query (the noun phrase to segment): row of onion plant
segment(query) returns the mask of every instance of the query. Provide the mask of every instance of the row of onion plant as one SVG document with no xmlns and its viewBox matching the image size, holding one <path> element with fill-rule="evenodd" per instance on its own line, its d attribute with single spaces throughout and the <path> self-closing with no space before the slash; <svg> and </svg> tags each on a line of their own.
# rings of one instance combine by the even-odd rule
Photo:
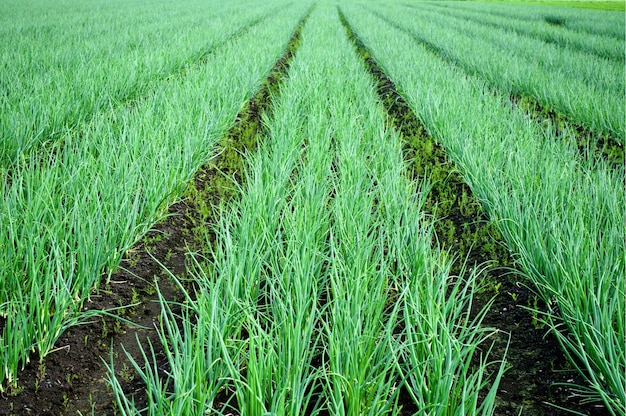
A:
<svg viewBox="0 0 626 416">
<path fill-rule="evenodd" d="M 422 3 L 419 7 L 435 6 L 434 10 L 444 10 L 449 15 L 471 20 L 486 25 L 515 32 L 522 35 L 538 39 L 544 42 L 557 44 L 574 50 L 594 53 L 600 57 L 616 61 L 623 65 L 625 59 L 624 50 L 624 39 L 615 38 L 607 34 L 594 34 L 578 32 L 567 28 L 566 19 L 549 15 L 537 20 L 526 20 L 513 14 L 509 16 L 495 16 L 484 12 L 489 7 L 485 4 L 483 9 L 467 10 L 450 7 L 450 3 L 438 2 L 436 3 Z M 586 11 L 580 11 L 582 19 Z"/>
<path fill-rule="evenodd" d="M 414 37 L 412 44 L 417 41 L 425 43 L 469 73 L 477 75 L 506 94 L 532 97 L 543 106 L 565 115 L 573 121 L 597 132 L 609 134 L 617 141 L 623 144 L 626 136 L 623 116 L 626 111 L 624 96 L 615 92 L 625 90 L 625 71 L 623 63 L 606 60 L 585 52 L 579 52 L 523 36 L 507 30 L 490 27 L 480 23 L 418 8 L 409 8 L 400 6 L 388 7 L 369 5 L 371 9 Z"/>
<path fill-rule="evenodd" d="M 81 2 L 73 0 L 55 4 L 57 13 L 46 13 L 45 2 L 35 3 L 27 16 L 20 16 L 17 9 L 0 17 L 4 41 L 0 47 L 0 166 L 4 167 L 19 160 L 19 156 L 30 149 L 60 139 L 67 130 L 75 128 L 99 112 L 148 94 L 162 80 L 203 57 L 213 49 L 267 14 L 270 7 L 253 6 L 240 2 L 230 3 L 222 2 L 208 8 L 204 2 L 191 0 L 175 5 L 162 1 L 147 7 L 141 3 L 108 4 L 98 9 L 81 7 Z"/>
<path fill-rule="evenodd" d="M 111 380 L 122 414 L 183 414 L 298 415 L 302 414 L 365 415 L 401 414 L 400 391 L 408 391 L 403 403 L 412 401 L 422 415 L 491 414 L 503 363 L 487 364 L 488 337 L 493 332 L 480 326 L 480 316 L 469 318 L 476 275 L 454 277 L 449 275 L 450 261 L 437 247 L 431 247 L 432 225 L 421 210 L 428 187 L 411 182 L 405 175 L 400 140 L 395 131 L 389 130 L 372 81 L 344 33 L 333 3 L 320 2 L 302 31 L 302 42 L 290 67 L 288 78 L 275 101 L 259 151 L 248 158 L 247 179 L 236 201 L 226 205 L 215 229 L 216 241 L 206 257 L 197 256 L 196 267 L 191 271 L 198 288 L 181 304 L 182 314 L 173 313 L 174 305 L 164 303 L 160 332 L 170 371 L 159 371 L 157 358 L 147 350 L 145 363 L 133 361 L 149 392 L 148 409 L 137 409 L 132 398 L 125 395 L 111 367 Z"/>
<path fill-rule="evenodd" d="M 431 135 L 439 140 L 462 171 L 466 180 L 517 255 L 517 260 L 536 290 L 548 303 L 550 310 L 544 317 L 562 344 L 564 351 L 588 383 L 577 390 L 586 400 L 603 403 L 610 414 L 624 414 L 626 400 L 625 319 L 624 288 L 626 284 L 626 268 L 624 254 L 624 168 L 613 169 L 603 161 L 581 156 L 571 144 L 555 138 L 510 104 L 508 96 L 495 95 L 477 79 L 469 77 L 414 41 L 412 36 L 359 7 L 346 7 L 348 20 L 379 63 L 394 81 L 423 122 Z"/>
<path fill-rule="evenodd" d="M 624 35 L 625 22 L 620 13 L 608 13 L 604 10 L 577 9 L 569 7 L 554 7 L 536 4 L 486 4 L 479 2 L 469 2 L 461 4 L 454 2 L 441 1 L 436 3 L 442 6 L 459 10 L 477 11 L 490 16 L 502 17 L 506 19 L 513 18 L 531 22 L 543 21 L 559 27 L 564 32 L 570 31 L 592 36 L 596 35 L 610 37 L 614 39 L 623 41 Z"/>
<path fill-rule="evenodd" d="M 212 53 L 203 64 L 189 69 L 155 86 L 154 93 L 126 106 L 120 106 L 95 117 L 80 130 L 66 133 L 48 156 L 29 159 L 16 168 L 11 177 L 0 182 L 3 203 L 0 212 L 0 309 L 2 337 L 0 343 L 0 383 L 12 385 L 16 383 L 16 371 L 29 360 L 31 352 L 36 351 L 41 358 L 51 351 L 60 334 L 79 319 L 83 301 L 99 283 L 103 272 L 114 272 L 124 252 L 164 214 L 166 206 L 175 199 L 200 165 L 213 154 L 215 142 L 228 128 L 245 102 L 258 88 L 280 54 L 305 9 L 298 4 L 249 29 L 248 33 Z M 281 3 L 268 3 L 269 9 Z"/>
</svg>

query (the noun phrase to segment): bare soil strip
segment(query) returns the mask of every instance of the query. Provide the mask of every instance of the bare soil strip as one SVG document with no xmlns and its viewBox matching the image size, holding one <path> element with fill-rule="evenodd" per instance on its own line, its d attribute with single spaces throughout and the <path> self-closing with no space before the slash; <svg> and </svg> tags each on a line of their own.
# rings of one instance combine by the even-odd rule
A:
<svg viewBox="0 0 626 416">
<path fill-rule="evenodd" d="M 453 272 L 459 272 L 465 260 L 467 268 L 478 267 L 483 269 L 484 288 L 477 296 L 477 311 L 495 295 L 495 301 L 484 321 L 485 326 L 496 328 L 503 332 L 497 337 L 492 359 L 502 359 L 508 339 L 507 333 L 511 336 L 506 359 L 510 367 L 500 383 L 496 415 L 548 415 L 563 416 L 572 414 L 554 407 L 568 408 L 588 415 L 601 415 L 603 410 L 579 403 L 580 399 L 573 396 L 573 389 L 555 383 L 582 382 L 563 354 L 558 342 L 526 307 L 546 309 L 543 303 L 516 269 L 515 264 L 499 232 L 489 220 L 453 162 L 448 159 L 442 146 L 430 137 L 417 116 L 398 92 L 393 82 L 383 71 L 351 28 L 340 9 L 340 17 L 349 37 L 376 83 L 381 101 L 389 115 L 394 127 L 403 136 L 405 159 L 409 165 L 409 174 L 414 180 L 427 176 L 433 184 L 426 205 L 428 212 L 436 218 L 435 229 L 438 241 L 456 260 Z M 405 397 L 402 402 L 410 402 Z"/>
<path fill-rule="evenodd" d="M 575 140 L 578 149 L 581 155 L 591 154 L 603 158 L 615 168 L 623 167 L 625 160 L 625 154 L 624 145 L 619 143 L 615 138 L 608 134 L 593 131 L 579 123 L 574 122 L 564 115 L 540 103 L 534 97 L 518 95 L 510 95 L 510 100 L 513 105 L 518 107 L 523 111 L 534 121 L 556 137 Z M 414 40 L 446 62 L 472 77 L 483 79 L 481 75 L 450 55 L 441 47 L 399 25 L 385 16 L 373 10 L 366 9 L 370 12 L 393 27 L 410 35 Z M 493 93 L 497 95 L 497 89 L 487 84 Z"/>
<path fill-rule="evenodd" d="M 201 251 L 206 241 L 206 231 L 214 223 L 219 211 L 217 207 L 236 195 L 233 177 L 240 185 L 244 180 L 244 153 L 254 151 L 259 135 L 263 128 L 262 115 L 271 111 L 272 99 L 286 76 L 292 58 L 299 44 L 301 30 L 311 10 L 299 23 L 290 40 L 288 47 L 269 74 L 260 90 L 242 109 L 233 126 L 221 139 L 218 145 L 220 154 L 200 169 L 181 201 L 169 207 L 167 218 L 156 226 L 133 248 L 127 252 L 119 270 L 108 279 L 104 275 L 100 290 L 85 303 L 85 310 L 108 310 L 124 306 L 116 315 L 137 325 L 132 325 L 105 315 L 87 324 L 71 328 L 61 336 L 56 346 L 57 350 L 46 357 L 42 363 L 35 357 L 19 376 L 19 388 L 0 397 L 0 415 L 117 415 L 114 396 L 107 383 L 108 373 L 103 361 L 114 359 L 117 377 L 122 381 L 124 390 L 132 393 L 139 408 L 146 404 L 144 385 L 126 359 L 126 351 L 136 360 L 142 361 L 139 341 L 146 349 L 151 342 L 158 358 L 163 358 L 162 347 L 154 327 L 158 324 L 161 312 L 154 284 L 168 301 L 177 301 L 180 294 L 169 277 L 168 271 L 183 281 L 187 276 L 187 266 L 194 251 Z"/>
</svg>

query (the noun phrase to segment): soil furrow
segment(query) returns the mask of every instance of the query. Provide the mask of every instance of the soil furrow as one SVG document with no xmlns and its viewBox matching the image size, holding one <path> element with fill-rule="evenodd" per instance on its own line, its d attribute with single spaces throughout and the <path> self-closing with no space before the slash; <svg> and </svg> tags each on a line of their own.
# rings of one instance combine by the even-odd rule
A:
<svg viewBox="0 0 626 416">
<path fill-rule="evenodd" d="M 589 154 L 602 158 L 615 168 L 623 167 L 625 160 L 624 145 L 607 133 L 594 131 L 562 114 L 546 105 L 543 105 L 534 97 L 510 93 L 509 98 L 512 105 L 520 108 L 530 118 L 548 133 L 556 137 L 568 140 L 574 140 L 580 154 L 584 157 Z M 367 7 L 367 10 L 396 29 L 407 33 L 417 42 L 429 51 L 439 57 L 445 62 L 457 68 L 469 76 L 485 81 L 483 76 L 478 72 L 451 55 L 443 48 L 423 37 L 405 28 L 383 15 Z M 499 95 L 498 89 L 492 85 L 486 84 L 493 95 Z"/>
<path fill-rule="evenodd" d="M 110 361 L 111 353 L 115 363 L 116 374 L 126 392 L 132 393 L 139 409 L 146 404 L 145 386 L 125 357 L 125 351 L 142 363 L 139 341 L 146 348 L 150 342 L 158 359 L 164 358 L 162 346 L 154 328 L 159 322 L 161 311 L 155 286 L 168 301 L 177 301 L 180 295 L 168 272 L 185 282 L 191 253 L 203 250 L 208 232 L 210 241 L 214 238 L 209 231 L 219 212 L 219 207 L 237 195 L 232 179 L 241 184 L 245 181 L 244 168 L 244 154 L 255 150 L 259 135 L 263 129 L 263 114 L 271 112 L 272 100 L 286 76 L 292 58 L 299 44 L 301 29 L 312 10 L 299 22 L 283 55 L 277 62 L 254 97 L 250 99 L 238 115 L 234 124 L 218 143 L 219 155 L 203 166 L 196 174 L 182 199 L 168 208 L 168 217 L 156 226 L 134 247 L 126 253 L 119 269 L 109 278 L 103 276 L 100 290 L 85 303 L 85 310 L 109 310 L 120 307 L 125 308 L 114 313 L 136 325 L 131 325 L 111 316 L 103 315 L 84 325 L 71 328 L 58 339 L 56 351 L 48 355 L 40 365 L 37 359 L 33 360 L 19 376 L 19 388 L 5 393 L 0 399 L 0 415 L 68 415 L 85 414 L 110 415 L 117 414 L 114 396 L 106 381 L 109 374 L 102 360 Z M 158 370 L 165 372 L 166 368 L 161 365 Z"/>
<path fill-rule="evenodd" d="M 491 358 L 498 360 L 504 356 L 509 334 L 510 338 L 506 359 L 510 367 L 501 381 L 498 393 L 496 415 L 517 415 L 521 412 L 526 415 L 566 415 L 570 413 L 557 409 L 554 405 L 575 410 L 584 414 L 601 414 L 601 410 L 580 403 L 573 395 L 573 390 L 555 383 L 582 382 L 566 359 L 557 340 L 526 307 L 547 309 L 518 271 L 504 241 L 496 228 L 489 220 L 453 162 L 449 160 L 442 146 L 431 137 L 417 116 L 399 93 L 394 83 L 379 66 L 339 9 L 340 18 L 352 43 L 375 81 L 381 101 L 388 113 L 393 125 L 403 138 L 405 159 L 408 165 L 408 175 L 414 179 L 427 176 L 433 185 L 425 206 L 429 214 L 435 217 L 435 233 L 439 244 L 456 259 L 453 272 L 458 273 L 465 262 L 466 270 L 477 267 L 482 269 L 483 288 L 476 295 L 476 312 L 492 298 L 496 298 L 482 324 L 502 331 L 495 338 L 495 347 Z M 402 403 L 410 403 L 409 398 L 404 397 Z"/>
</svg>

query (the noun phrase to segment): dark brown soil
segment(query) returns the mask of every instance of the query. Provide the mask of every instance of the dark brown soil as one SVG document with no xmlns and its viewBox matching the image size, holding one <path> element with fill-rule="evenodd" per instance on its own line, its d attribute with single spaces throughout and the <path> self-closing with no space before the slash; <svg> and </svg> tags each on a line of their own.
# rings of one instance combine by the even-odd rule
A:
<svg viewBox="0 0 626 416">
<path fill-rule="evenodd" d="M 436 218 L 435 227 L 436 240 L 433 244 L 438 244 L 456 258 L 453 273 L 460 273 L 464 262 L 466 268 L 486 267 L 482 283 L 483 287 L 476 297 L 475 312 L 480 310 L 491 298 L 495 299 L 482 324 L 498 330 L 491 359 L 500 361 L 504 356 L 510 367 L 501 381 L 498 389 L 496 415 L 563 415 L 572 414 L 558 408 L 566 408 L 588 415 L 606 415 L 605 408 L 582 404 L 571 388 L 558 384 L 585 383 L 567 361 L 556 338 L 527 307 L 546 311 L 545 305 L 532 290 L 520 271 L 515 269 L 515 262 L 498 230 L 489 220 L 452 161 L 447 156 L 442 146 L 428 135 L 425 128 L 408 104 L 398 92 L 393 82 L 381 69 L 350 26 L 340 9 L 340 17 L 348 35 L 376 83 L 381 102 L 385 107 L 396 129 L 403 136 L 405 160 L 410 162 L 409 173 L 415 180 L 427 174 L 433 184 L 425 208 Z M 409 407 L 410 398 L 406 394 L 400 398 Z"/>
<path fill-rule="evenodd" d="M 542 105 L 537 101 L 531 97 L 516 95 L 510 97 L 511 102 L 522 110 L 535 122 L 551 133 L 554 137 L 575 140 L 579 153 L 584 156 L 588 155 L 602 158 L 611 166 L 615 169 L 624 168 L 625 156 L 624 146 L 607 134 L 597 133 L 580 124 L 575 123 L 571 121 L 567 117 L 551 108 Z"/>
<path fill-rule="evenodd" d="M 138 328 L 108 316 L 97 317 L 91 323 L 71 328 L 60 337 L 56 344 L 57 351 L 45 357 L 42 363 L 35 357 L 19 376 L 19 388 L 0 397 L 0 415 L 73 415 L 84 414 L 115 415 L 113 395 L 106 382 L 108 375 L 103 360 L 109 361 L 111 352 L 115 358 L 118 377 L 125 382 L 126 391 L 137 391 L 137 401 L 142 402 L 142 386 L 131 369 L 121 346 L 136 359 L 141 358 L 136 337 L 145 346 L 148 339 L 158 348 L 158 338 L 153 326 L 158 322 L 161 309 L 155 293 L 154 280 L 158 280 L 159 289 L 168 300 L 175 300 L 176 294 L 163 268 L 155 259 L 167 259 L 166 266 L 174 274 L 181 275 L 185 273 L 186 245 L 195 245 L 188 230 L 187 203 L 180 202 L 169 208 L 170 217 L 150 231 L 139 244 L 128 252 L 117 271 L 109 279 L 104 277 L 100 288 L 84 305 L 85 310 L 107 310 L 126 305 L 133 305 L 116 313 L 122 317 L 146 328 Z"/>
</svg>

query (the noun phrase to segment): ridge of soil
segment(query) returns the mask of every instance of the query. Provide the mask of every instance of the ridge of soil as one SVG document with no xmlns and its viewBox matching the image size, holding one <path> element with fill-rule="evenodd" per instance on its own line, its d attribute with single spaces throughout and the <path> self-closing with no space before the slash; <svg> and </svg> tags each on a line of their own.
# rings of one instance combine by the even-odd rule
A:
<svg viewBox="0 0 626 416">
<path fill-rule="evenodd" d="M 482 288 L 475 298 L 474 313 L 478 312 L 494 297 L 494 301 L 481 325 L 499 330 L 492 339 L 495 345 L 489 360 L 506 360 L 509 367 L 501 380 L 497 394 L 495 416 L 523 415 L 548 415 L 561 416 L 570 415 L 569 409 L 584 415 L 605 415 L 606 409 L 582 403 L 584 398 L 577 396 L 571 384 L 584 384 L 583 380 L 567 360 L 556 337 L 544 327 L 538 315 L 525 308 L 547 311 L 546 305 L 533 291 L 521 272 L 515 269 L 515 262 L 498 230 L 489 220 L 453 162 L 449 160 L 443 147 L 428 135 L 425 127 L 398 91 L 394 83 L 383 71 L 338 8 L 339 14 L 348 36 L 375 82 L 381 102 L 387 111 L 394 127 L 402 135 L 404 156 L 409 165 L 409 175 L 415 180 L 427 174 L 433 184 L 425 205 L 428 213 L 437 219 L 434 224 L 437 244 L 456 257 L 452 272 L 456 274 L 475 267 L 482 268 Z M 400 402 L 410 403 L 410 397 L 401 397 Z"/>
<path fill-rule="evenodd" d="M 145 385 L 130 364 L 127 354 L 139 363 L 143 362 L 141 346 L 153 348 L 158 362 L 166 363 L 157 330 L 161 313 L 156 287 L 167 302 L 179 302 L 180 292 L 168 273 L 174 274 L 182 283 L 186 281 L 188 265 L 194 252 L 215 239 L 210 225 L 215 223 L 221 206 L 237 195 L 233 178 L 240 184 L 244 181 L 244 153 L 254 151 L 258 135 L 263 129 L 262 115 L 271 111 L 272 97 L 287 74 L 290 62 L 299 44 L 301 30 L 312 9 L 298 23 L 284 53 L 272 69 L 258 92 L 246 104 L 237 116 L 233 126 L 218 142 L 219 155 L 201 167 L 188 187 L 182 199 L 169 207 L 167 216 L 142 238 L 140 242 L 126 253 L 118 270 L 109 277 L 103 275 L 100 288 L 84 305 L 84 311 L 103 311 L 124 307 L 114 313 L 121 318 L 134 323 L 130 324 L 107 314 L 82 325 L 70 328 L 57 340 L 55 352 L 48 354 L 40 364 L 38 359 L 33 359 L 19 375 L 19 387 L 0 395 L 0 415 L 119 415 L 113 392 L 107 382 L 110 375 L 105 363 L 115 362 L 115 373 L 124 391 L 133 396 L 138 408 L 146 405 Z"/>
</svg>

